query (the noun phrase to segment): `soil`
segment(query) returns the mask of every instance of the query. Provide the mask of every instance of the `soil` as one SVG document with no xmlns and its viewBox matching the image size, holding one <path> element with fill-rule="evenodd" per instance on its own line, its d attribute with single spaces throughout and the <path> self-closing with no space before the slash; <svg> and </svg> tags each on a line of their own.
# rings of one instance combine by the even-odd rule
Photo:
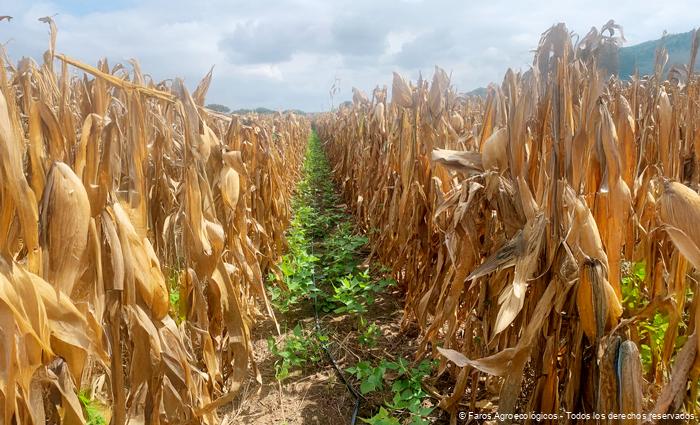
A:
<svg viewBox="0 0 700 425">
<path fill-rule="evenodd" d="M 268 319 L 254 330 L 254 346 L 255 356 L 263 381 L 261 386 L 251 376 L 236 400 L 223 415 L 223 424 L 237 424 L 266 425 L 277 424 L 300 425 L 334 425 L 350 423 L 355 404 L 355 398 L 346 386 L 327 357 L 315 364 L 287 379 L 281 385 L 275 378 L 274 359 L 268 348 L 267 337 L 276 333 L 272 320 Z M 357 315 L 328 314 L 319 316 L 320 326 L 331 339 L 329 351 L 351 384 L 358 384 L 343 370 L 362 360 L 366 360 L 404 356 L 410 358 L 415 351 L 416 330 L 411 328 L 402 330 L 401 325 L 403 301 L 399 290 L 393 288 L 379 297 L 364 316 L 368 323 L 376 323 L 382 331 L 374 348 L 369 349 L 358 344 Z M 290 329 L 300 321 L 308 330 L 315 326 L 313 307 L 310 303 L 277 319 L 281 329 Z M 375 408 L 375 400 L 362 400 L 358 417 L 369 417 Z M 282 335 L 276 339 L 281 342 L 292 330 Z"/>
</svg>

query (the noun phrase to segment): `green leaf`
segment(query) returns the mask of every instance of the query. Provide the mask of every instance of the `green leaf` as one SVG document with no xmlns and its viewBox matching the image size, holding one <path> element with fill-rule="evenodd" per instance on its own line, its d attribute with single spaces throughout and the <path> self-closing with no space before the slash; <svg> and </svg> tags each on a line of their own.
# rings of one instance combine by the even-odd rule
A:
<svg viewBox="0 0 700 425">
<path fill-rule="evenodd" d="M 400 392 L 404 390 L 409 387 L 409 382 L 406 380 L 400 379 L 402 380 L 395 380 L 392 385 L 392 391 L 395 392 Z"/>
<path fill-rule="evenodd" d="M 388 411 L 382 407 L 377 414 L 368 419 L 362 418 L 359 419 L 365 423 L 373 425 L 401 425 L 398 419 L 390 415 Z"/>
<path fill-rule="evenodd" d="M 360 390 L 363 395 L 373 391 L 377 388 L 376 387 L 374 383 L 368 380 L 362 382 L 360 386 Z"/>
</svg>

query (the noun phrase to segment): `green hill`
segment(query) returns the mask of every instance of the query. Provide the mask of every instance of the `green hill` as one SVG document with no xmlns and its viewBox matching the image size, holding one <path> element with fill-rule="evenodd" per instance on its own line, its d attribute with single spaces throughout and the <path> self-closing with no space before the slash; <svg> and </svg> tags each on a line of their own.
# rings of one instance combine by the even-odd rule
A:
<svg viewBox="0 0 700 425">
<path fill-rule="evenodd" d="M 488 89 L 485 87 L 479 87 L 466 93 L 467 96 L 478 96 L 483 97 L 485 98 L 488 94 Z"/>
<path fill-rule="evenodd" d="M 668 50 L 669 56 L 669 60 L 665 69 L 665 72 L 669 70 L 672 65 L 680 65 L 689 63 L 693 30 L 685 33 L 668 35 L 660 39 L 641 43 L 636 45 L 621 48 L 619 51 L 619 76 L 624 79 L 628 78 L 638 70 L 640 75 L 652 74 L 654 72 L 655 58 L 657 48 L 663 46 Z M 699 69 L 700 60 L 696 60 L 695 70 Z"/>
<path fill-rule="evenodd" d="M 693 31 L 689 31 L 681 34 L 669 34 L 662 38 L 605 52 L 599 58 L 599 67 L 609 75 L 615 73 L 622 79 L 628 79 L 638 71 L 640 75 L 653 75 L 656 57 L 656 50 L 663 45 L 668 51 L 669 59 L 664 70 L 664 76 L 672 66 L 689 64 L 692 43 Z M 468 95 L 487 97 L 487 88 L 480 87 L 466 93 Z M 700 72 L 700 52 L 695 63 L 695 72 Z"/>
</svg>

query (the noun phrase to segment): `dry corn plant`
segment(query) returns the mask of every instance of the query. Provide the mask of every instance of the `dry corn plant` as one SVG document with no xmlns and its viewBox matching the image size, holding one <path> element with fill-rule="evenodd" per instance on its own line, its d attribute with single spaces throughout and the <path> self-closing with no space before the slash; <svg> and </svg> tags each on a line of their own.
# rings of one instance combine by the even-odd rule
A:
<svg viewBox="0 0 700 425">
<path fill-rule="evenodd" d="M 406 291 L 405 321 L 417 321 L 422 331 L 420 356 L 428 355 L 442 359 L 439 374 L 451 376 L 451 385 L 440 398 L 440 406 L 454 415 L 459 409 L 476 411 L 482 400 L 494 400 L 500 413 L 531 412 L 583 412 L 626 413 L 695 411 L 700 362 L 695 333 L 698 305 L 695 272 L 700 265 L 700 197 L 697 193 L 700 150 L 700 81 L 692 69 L 672 70 L 664 81 L 664 52 L 659 53 L 656 74 L 627 81 L 604 80 L 595 64 L 601 48 L 620 41 L 620 28 L 611 21 L 599 31 L 594 29 L 575 44 L 563 23 L 544 32 L 530 69 L 521 73 L 508 70 L 501 86 L 490 86 L 487 99 L 459 96 L 451 87 L 448 75 L 437 67 L 431 82 L 421 79 L 413 84 L 394 73 L 391 103 L 385 89 L 376 89 L 370 99 L 356 90 L 352 106 L 320 116 L 316 122 L 343 191 L 371 236 L 374 253 L 389 266 Z M 669 322 L 658 343 L 645 332 L 644 323 L 659 312 L 667 316 Z M 630 264 L 643 264 L 647 272 L 630 286 L 627 277 Z M 643 370 L 639 350 L 645 345 L 653 347 L 649 370 Z M 640 295 L 633 306 L 624 299 L 628 289 Z"/>
<path fill-rule="evenodd" d="M 219 115 L 202 107 L 213 74 L 209 73 L 191 95 L 180 80 L 157 83 L 142 73 L 137 62 L 110 67 L 105 59 L 94 67 L 55 53 L 57 29 L 51 18 L 42 18 L 51 28 L 50 46 L 40 65 L 27 57 L 14 65 L 0 51 L 0 412 L 0 424 L 86 423 L 77 391 L 86 389 L 109 405 L 109 423 L 218 423 L 216 409 L 232 400 L 243 381 L 256 372 L 249 332 L 257 319 L 272 312 L 262 283 L 284 249 L 283 233 L 289 220 L 290 201 L 310 128 L 306 120 L 292 115 L 268 117 Z"/>
</svg>

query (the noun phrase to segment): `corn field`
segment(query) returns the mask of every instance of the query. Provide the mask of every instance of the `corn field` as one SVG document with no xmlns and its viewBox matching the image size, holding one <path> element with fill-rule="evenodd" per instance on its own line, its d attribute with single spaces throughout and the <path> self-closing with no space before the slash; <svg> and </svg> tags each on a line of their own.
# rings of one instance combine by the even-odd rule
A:
<svg viewBox="0 0 700 425">
<path fill-rule="evenodd" d="M 445 71 L 436 67 L 432 81 L 421 79 L 411 84 L 395 72 L 389 100 L 387 87 L 375 89 L 370 98 L 355 89 L 352 105 L 317 117 L 316 124 L 344 196 L 369 236 L 373 254 L 389 267 L 406 294 L 404 323 L 417 322 L 420 328 L 418 357 L 440 358 L 438 376 L 446 390 L 439 394 L 439 406 L 451 413 L 453 424 L 459 411 L 478 411 L 484 400 L 493 400 L 501 414 L 528 412 L 697 413 L 700 370 L 697 330 L 700 319 L 697 272 L 700 264 L 700 80 L 693 69 L 700 40 L 696 35 L 688 67 L 662 72 L 668 56 L 659 50 L 655 74 L 625 81 L 603 78 L 596 65 L 599 50 L 613 41 L 619 28 L 610 24 L 575 41 L 562 23 L 543 33 L 530 70 L 522 72 L 507 71 L 500 86 L 490 85 L 486 99 L 456 94 Z M 638 418 L 618 423 L 642 423 Z"/>
<path fill-rule="evenodd" d="M 94 67 L 56 52 L 57 27 L 51 18 L 42 18 L 51 28 L 50 46 L 39 63 L 27 57 L 14 64 L 0 47 L 0 412 L 0 424 L 85 424 L 79 393 L 103 394 L 109 405 L 108 423 L 219 423 L 217 409 L 231 401 L 248 375 L 259 376 L 251 351 L 251 328 L 261 317 L 274 316 L 263 283 L 285 249 L 284 232 L 290 219 L 290 200 L 301 164 L 311 124 L 304 118 L 292 115 L 256 116 L 224 116 L 203 108 L 212 73 L 207 74 L 191 94 L 180 79 L 155 82 L 135 62 L 110 66 L 104 59 Z"/>
<path fill-rule="evenodd" d="M 309 118 L 291 113 L 226 115 L 204 107 L 214 69 L 190 92 L 181 78 L 157 82 L 135 61 L 111 66 L 105 58 L 94 66 L 57 52 L 57 26 L 48 16 L 49 45 L 41 60 L 26 58 L 13 62 L 0 44 L 0 424 L 220 424 L 223 410 L 260 394 L 264 380 L 274 375 L 281 411 L 266 418 L 251 410 L 246 416 L 255 423 L 286 416 L 285 401 L 302 406 L 306 396 L 327 401 L 351 400 L 346 410 L 367 423 L 439 423 L 446 411 L 452 424 L 484 421 L 462 415 L 497 412 L 500 423 L 651 423 L 698 417 L 700 368 L 700 284 L 700 79 L 695 69 L 700 33 L 694 33 L 689 65 L 667 69 L 668 52 L 657 50 L 655 73 L 626 80 L 603 76 L 598 59 L 621 39 L 621 28 L 612 21 L 578 39 L 561 23 L 543 33 L 528 71 L 507 71 L 500 85 L 490 85 L 486 98 L 459 94 L 445 71 L 437 67 L 431 80 L 408 81 L 394 72 L 390 101 L 388 87 L 376 88 L 369 97 L 354 88 L 352 104 Z M 316 367 L 322 385 L 298 401 L 281 384 L 297 387 Z M 397 283 L 403 304 L 401 330 L 391 334 L 391 297 Z M 263 367 L 257 343 L 266 337 L 272 360 Z M 329 376 L 336 372 L 349 393 L 340 396 Z M 328 406 L 319 416 L 344 412 L 343 406 Z M 96 415 L 90 400 L 99 398 L 104 408 Z M 330 173 L 346 202 L 339 201 Z M 376 393 L 395 394 L 389 403 Z M 253 381 L 258 394 L 247 391 Z"/>
</svg>

